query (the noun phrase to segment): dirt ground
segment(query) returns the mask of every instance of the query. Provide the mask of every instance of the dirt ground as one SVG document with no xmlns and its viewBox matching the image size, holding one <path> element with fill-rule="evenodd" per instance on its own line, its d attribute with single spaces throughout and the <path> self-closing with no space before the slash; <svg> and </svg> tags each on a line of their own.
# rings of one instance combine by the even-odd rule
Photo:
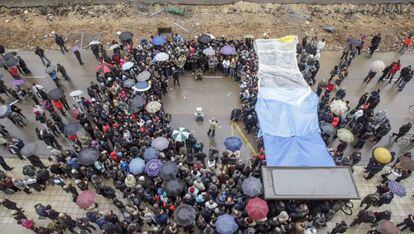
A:
<svg viewBox="0 0 414 234">
<path fill-rule="evenodd" d="M 301 38 L 305 35 L 322 37 L 327 40 L 327 50 L 339 50 L 349 36 L 358 37 L 362 33 L 366 35 L 368 42 L 374 33 L 381 32 L 383 41 L 379 49 L 383 51 L 395 50 L 399 45 L 402 39 L 414 25 L 414 5 L 409 3 L 365 5 L 319 5 L 297 4 L 286 5 L 274 4 L 262 4 L 239 2 L 234 4 L 218 6 L 180 6 L 186 11 L 184 16 L 173 15 L 163 10 L 170 6 L 154 5 L 136 5 L 132 6 L 123 4 L 110 6 L 106 5 L 86 6 L 76 5 L 72 6 L 25 8 L 12 8 L 0 7 L 0 44 L 11 49 L 32 49 L 38 45 L 47 48 L 56 48 L 52 35 L 53 31 L 64 35 L 67 39 L 69 46 L 73 45 L 75 40 L 82 40 L 84 47 L 90 40 L 98 38 L 105 43 L 117 38 L 116 31 L 132 31 L 135 35 L 135 40 L 154 34 L 158 27 L 171 27 L 173 31 L 183 35 L 188 38 L 203 33 L 210 33 L 216 36 L 224 36 L 230 38 L 240 38 L 248 33 L 260 38 L 265 32 L 273 37 L 277 37 L 289 34 L 298 34 Z M 332 33 L 325 32 L 324 27 L 328 25 L 334 26 L 336 31 Z"/>
</svg>

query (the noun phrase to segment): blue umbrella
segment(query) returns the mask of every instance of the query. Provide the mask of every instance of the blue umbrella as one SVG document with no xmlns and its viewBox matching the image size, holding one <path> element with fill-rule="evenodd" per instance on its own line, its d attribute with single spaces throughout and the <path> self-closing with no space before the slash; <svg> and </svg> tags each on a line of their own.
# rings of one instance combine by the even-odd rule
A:
<svg viewBox="0 0 414 234">
<path fill-rule="evenodd" d="M 146 174 L 152 177 L 157 177 L 160 172 L 161 168 L 163 164 L 161 160 L 157 159 L 153 159 L 148 162 L 147 162 L 145 166 L 145 170 Z"/>
<path fill-rule="evenodd" d="M 150 85 L 147 81 L 139 81 L 141 82 L 137 82 L 133 88 L 135 90 L 139 92 L 141 92 L 149 90 L 151 86 Z"/>
<path fill-rule="evenodd" d="M 157 45 L 162 45 L 166 43 L 167 41 L 166 37 L 162 36 L 157 36 L 152 39 L 152 44 Z"/>
<path fill-rule="evenodd" d="M 387 185 L 391 192 L 400 197 L 402 197 L 406 196 L 406 189 L 401 183 L 394 181 L 388 181 Z"/>
<path fill-rule="evenodd" d="M 157 159 L 159 155 L 159 153 L 157 149 L 153 147 L 149 147 L 145 149 L 144 154 L 144 161 L 147 162 L 148 162 L 153 159 Z"/>
<path fill-rule="evenodd" d="M 129 169 L 131 173 L 135 174 L 139 174 L 143 172 L 145 167 L 145 161 L 143 159 L 139 158 L 136 158 L 132 159 L 129 165 Z"/>
<path fill-rule="evenodd" d="M 225 140 L 224 144 L 227 150 L 234 151 L 232 152 L 240 150 L 243 144 L 240 138 L 236 137 L 229 137 Z"/>
<path fill-rule="evenodd" d="M 238 229 L 238 226 L 236 222 L 235 221 L 234 217 L 228 214 L 223 214 L 217 218 L 217 220 L 215 224 L 216 230 L 219 234 L 231 234 L 235 233 Z"/>
</svg>

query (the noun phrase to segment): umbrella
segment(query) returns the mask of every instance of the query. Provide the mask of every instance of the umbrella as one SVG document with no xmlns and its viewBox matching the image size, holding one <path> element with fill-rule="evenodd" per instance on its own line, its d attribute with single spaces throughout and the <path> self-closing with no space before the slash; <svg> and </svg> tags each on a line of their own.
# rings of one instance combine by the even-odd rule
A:
<svg viewBox="0 0 414 234">
<path fill-rule="evenodd" d="M 256 198 L 250 199 L 247 204 L 246 207 L 247 214 L 254 220 L 260 220 L 266 218 L 267 214 L 268 214 L 269 210 L 267 203 L 264 200 L 257 197 Z"/>
<path fill-rule="evenodd" d="M 113 50 L 119 47 L 121 45 L 117 44 L 113 44 L 107 49 L 112 50 Z"/>
<path fill-rule="evenodd" d="M 392 161 L 392 156 L 390 152 L 387 148 L 383 147 L 376 147 L 372 152 L 373 157 L 380 163 L 382 164 L 386 164 Z"/>
<path fill-rule="evenodd" d="M 139 174 L 143 172 L 145 167 L 145 161 L 143 159 L 139 158 L 133 158 L 129 164 L 129 169 L 131 173 L 135 174 Z"/>
<path fill-rule="evenodd" d="M 20 152 L 25 156 L 30 156 L 36 154 L 37 146 L 37 144 L 32 143 L 28 143 L 24 145 Z"/>
<path fill-rule="evenodd" d="M 153 147 L 149 147 L 147 148 L 146 148 L 144 152 L 144 156 L 143 157 L 145 162 L 148 162 L 153 159 L 157 159 L 159 155 L 159 153 L 157 149 Z"/>
<path fill-rule="evenodd" d="M 61 89 L 57 88 L 53 89 L 48 93 L 49 98 L 53 100 L 58 100 L 64 97 L 64 93 Z"/>
<path fill-rule="evenodd" d="M 3 55 L 4 59 L 8 60 L 7 59 L 15 58 L 16 55 L 17 57 L 17 52 L 11 52 L 4 54 L 4 57 Z"/>
<path fill-rule="evenodd" d="M 76 90 L 72 91 L 69 95 L 69 96 L 74 97 L 79 96 L 83 94 L 83 91 L 81 90 Z"/>
<path fill-rule="evenodd" d="M 175 178 L 178 172 L 178 168 L 176 164 L 177 163 L 171 162 L 173 161 L 169 161 L 164 164 L 163 165 L 160 172 L 160 177 L 164 180 L 170 180 Z"/>
<path fill-rule="evenodd" d="M 207 48 L 203 50 L 203 54 L 208 55 L 206 56 L 211 56 L 215 55 L 216 52 L 215 51 L 212 47 L 208 47 L 210 48 Z"/>
<path fill-rule="evenodd" d="M 180 204 L 176 209 L 174 213 L 174 220 L 179 226 L 183 226 L 184 227 L 192 225 L 196 217 L 196 211 L 194 207 L 187 204 Z"/>
<path fill-rule="evenodd" d="M 131 69 L 134 65 L 134 63 L 129 61 L 125 63 L 124 63 L 122 67 L 122 70 L 126 71 L 127 70 Z"/>
<path fill-rule="evenodd" d="M 140 111 L 145 104 L 146 100 L 145 102 L 145 99 L 141 96 L 138 95 L 133 98 L 129 107 L 129 111 L 132 113 L 136 113 L 136 112 Z"/>
<path fill-rule="evenodd" d="M 113 68 L 113 66 L 107 63 L 101 63 L 103 64 L 99 64 L 96 68 L 96 72 L 101 73 L 99 74 L 104 74 L 112 72 Z"/>
<path fill-rule="evenodd" d="M 162 45 L 166 43 L 167 41 L 166 37 L 162 36 L 157 36 L 152 39 L 152 44 L 157 45 Z"/>
<path fill-rule="evenodd" d="M 18 65 L 18 60 L 16 58 L 13 57 L 3 60 L 3 62 L 2 62 L 4 66 L 8 67 L 12 67 Z"/>
<path fill-rule="evenodd" d="M 225 55 L 229 55 L 236 54 L 236 51 L 234 47 L 230 46 L 227 45 L 227 46 L 222 47 L 220 51 L 221 53 Z"/>
<path fill-rule="evenodd" d="M 211 41 L 211 37 L 209 35 L 203 34 L 199 36 L 198 35 L 198 40 L 200 43 L 204 43 L 206 44 L 210 42 Z"/>
<path fill-rule="evenodd" d="M 240 138 L 236 137 L 227 137 L 225 140 L 224 144 L 227 150 L 234 151 L 232 152 L 240 150 L 243 144 Z"/>
<path fill-rule="evenodd" d="M 379 226 L 379 232 L 382 234 L 399 234 L 400 232 L 400 231 L 396 225 L 388 220 L 384 219 L 380 221 Z"/>
<path fill-rule="evenodd" d="M 132 40 L 132 39 L 134 35 L 132 32 L 123 32 L 119 35 L 119 39 L 123 42 L 127 41 Z"/>
<path fill-rule="evenodd" d="M 139 81 L 145 81 L 149 79 L 151 75 L 149 71 L 146 70 L 138 74 L 137 79 Z"/>
<path fill-rule="evenodd" d="M 167 53 L 161 52 L 155 55 L 155 60 L 160 62 L 165 61 L 169 59 L 169 55 Z"/>
<path fill-rule="evenodd" d="M 9 114 L 11 111 L 11 107 L 8 105 L 4 105 L 0 106 L 0 118 L 6 118 Z"/>
<path fill-rule="evenodd" d="M 145 167 L 145 161 L 143 159 L 139 158 L 133 158 L 129 164 L 129 169 L 131 173 L 135 174 L 139 174 L 143 172 Z"/>
<path fill-rule="evenodd" d="M 409 157 L 400 157 L 400 161 L 399 162 L 401 167 L 407 170 L 412 170 L 410 171 L 414 170 L 414 161 Z"/>
<path fill-rule="evenodd" d="M 91 45 L 97 45 L 101 44 L 101 42 L 97 40 L 93 40 L 88 44 Z"/>
<path fill-rule="evenodd" d="M 94 148 L 83 148 L 79 153 L 78 160 L 80 164 L 85 165 L 91 165 L 99 158 L 100 154 L 99 150 L 98 150 Z"/>
<path fill-rule="evenodd" d="M 149 83 L 145 81 L 139 81 L 141 82 L 137 82 L 133 88 L 135 90 L 139 92 L 143 92 L 149 90 L 151 87 Z"/>
<path fill-rule="evenodd" d="M 176 197 L 182 193 L 184 189 L 184 186 L 182 181 L 178 179 L 173 179 L 165 182 L 163 187 L 169 197 Z"/>
<path fill-rule="evenodd" d="M 375 62 L 371 63 L 370 70 L 377 73 L 380 72 L 382 72 L 385 68 L 386 66 L 383 61 L 377 60 L 378 61 L 373 61 Z"/>
<path fill-rule="evenodd" d="M 390 190 L 391 192 L 400 197 L 402 197 L 406 196 L 406 188 L 400 183 L 392 180 L 387 182 L 387 186 Z"/>
<path fill-rule="evenodd" d="M 162 106 L 160 102 L 156 101 L 153 101 L 149 102 L 146 106 L 146 110 L 150 113 L 154 113 L 158 112 L 161 108 L 161 106 Z"/>
<path fill-rule="evenodd" d="M 127 88 L 130 88 L 134 86 L 135 84 L 135 80 L 133 79 L 127 79 L 123 81 L 123 86 Z"/>
<path fill-rule="evenodd" d="M 77 198 L 76 203 L 80 208 L 84 209 L 88 208 L 93 204 L 95 203 L 96 196 L 95 192 L 94 192 L 90 190 L 85 190 L 80 192 Z"/>
<path fill-rule="evenodd" d="M 174 141 L 183 142 L 187 140 L 189 136 L 189 134 L 190 134 L 188 129 L 180 127 L 179 130 L 174 130 L 172 134 L 172 139 L 173 137 Z"/>
<path fill-rule="evenodd" d="M 146 174 L 152 177 L 157 177 L 160 172 L 161 168 L 163 164 L 161 160 L 157 159 L 153 159 L 148 162 L 147 162 L 145 166 L 145 170 Z"/>
<path fill-rule="evenodd" d="M 345 113 L 348 109 L 348 108 L 345 102 L 341 100 L 336 100 L 331 102 L 330 107 L 331 111 L 336 115 L 340 115 Z"/>
<path fill-rule="evenodd" d="M 169 144 L 169 140 L 167 138 L 163 137 L 158 137 L 156 138 L 152 141 L 151 146 L 159 150 L 163 150 L 167 148 L 168 148 Z"/>
<path fill-rule="evenodd" d="M 24 80 L 20 79 L 18 80 L 13 80 L 12 83 L 13 86 L 16 87 L 23 85 L 25 82 Z"/>
<path fill-rule="evenodd" d="M 231 234 L 235 233 L 238 229 L 238 226 L 236 222 L 235 221 L 234 217 L 228 214 L 223 214 L 218 217 L 215 224 L 216 231 L 220 234 Z"/>
<path fill-rule="evenodd" d="M 29 176 L 30 177 L 34 177 L 36 174 L 36 168 L 32 165 L 25 165 L 24 167 L 23 165 L 22 171 L 23 175 Z"/>
<path fill-rule="evenodd" d="M 362 43 L 360 39 L 358 39 L 352 38 L 348 40 L 348 43 L 353 46 L 361 46 L 361 42 Z"/>
<path fill-rule="evenodd" d="M 263 187 L 260 179 L 255 177 L 250 176 L 243 181 L 242 186 L 242 190 L 244 194 L 250 197 L 253 197 L 261 194 L 262 192 Z"/>
<path fill-rule="evenodd" d="M 323 122 L 321 122 L 321 126 L 320 127 L 323 133 L 327 134 L 331 136 L 334 136 L 336 132 L 336 130 L 331 123 Z"/>
<path fill-rule="evenodd" d="M 64 128 L 64 134 L 67 136 L 75 135 L 79 130 L 80 128 L 80 124 L 76 122 L 74 122 L 67 124 Z"/>
<path fill-rule="evenodd" d="M 353 142 L 355 138 L 353 134 L 350 130 L 343 128 L 337 130 L 337 135 L 339 139 L 339 140 L 349 143 Z"/>
</svg>

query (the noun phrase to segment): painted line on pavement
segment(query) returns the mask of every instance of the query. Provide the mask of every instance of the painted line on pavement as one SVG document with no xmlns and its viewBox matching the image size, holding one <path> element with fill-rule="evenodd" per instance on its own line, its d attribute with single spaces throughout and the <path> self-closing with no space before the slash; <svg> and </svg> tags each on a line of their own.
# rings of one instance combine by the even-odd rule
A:
<svg viewBox="0 0 414 234">
<path fill-rule="evenodd" d="M 221 76 L 203 76 L 203 78 L 212 79 L 221 79 L 225 77 Z"/>
<path fill-rule="evenodd" d="M 250 142 L 247 138 L 245 134 L 243 133 L 241 129 L 237 123 L 234 123 L 235 126 L 237 131 L 238 131 L 241 137 L 244 142 L 248 147 L 253 154 L 256 155 L 257 155 L 257 153 L 253 146 L 252 146 Z"/>
<path fill-rule="evenodd" d="M 45 76 L 25 76 L 24 78 L 30 79 L 28 78 L 35 79 L 43 79 L 47 77 Z"/>
<path fill-rule="evenodd" d="M 234 124 L 232 120 L 231 123 L 231 136 L 234 136 Z"/>
</svg>

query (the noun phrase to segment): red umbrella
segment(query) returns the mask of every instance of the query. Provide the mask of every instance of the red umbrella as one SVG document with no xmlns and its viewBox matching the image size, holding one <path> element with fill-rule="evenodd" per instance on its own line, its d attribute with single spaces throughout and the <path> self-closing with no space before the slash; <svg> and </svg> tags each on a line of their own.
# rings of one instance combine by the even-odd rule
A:
<svg viewBox="0 0 414 234">
<path fill-rule="evenodd" d="M 78 196 L 76 202 L 79 207 L 83 209 L 85 209 L 91 206 L 95 202 L 96 196 L 95 192 L 88 190 L 84 190 L 86 191 L 81 191 Z"/>
<path fill-rule="evenodd" d="M 258 220 L 266 218 L 267 214 L 268 214 L 269 210 L 267 203 L 262 199 L 255 197 L 257 198 L 250 199 L 246 207 L 247 212 L 250 218 L 251 218 L 254 220 Z"/>
<path fill-rule="evenodd" d="M 101 64 L 96 67 L 96 71 L 99 73 L 103 74 L 110 73 L 112 71 L 113 67 L 113 66 L 107 63 L 103 63 Z"/>
</svg>

